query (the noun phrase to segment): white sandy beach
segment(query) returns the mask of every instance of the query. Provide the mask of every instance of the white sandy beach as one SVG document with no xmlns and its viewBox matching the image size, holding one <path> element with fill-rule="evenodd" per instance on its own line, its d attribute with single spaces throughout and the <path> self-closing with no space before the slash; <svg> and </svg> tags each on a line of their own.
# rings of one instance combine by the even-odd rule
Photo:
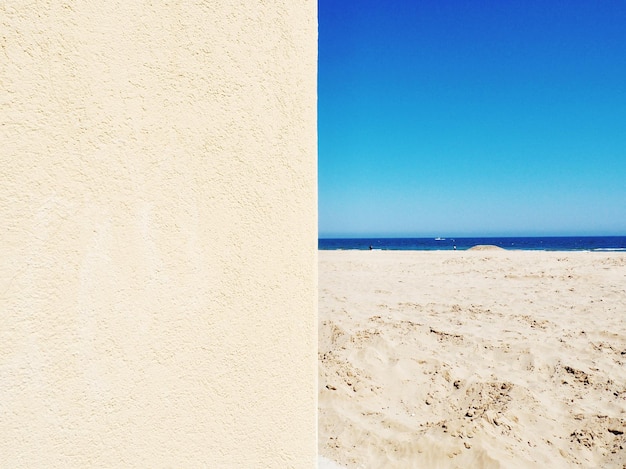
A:
<svg viewBox="0 0 626 469">
<path fill-rule="evenodd" d="M 474 468 L 543 467 L 626 468 L 626 253 L 498 251 L 497 250 L 423 252 L 393 251 L 319 251 L 319 455 L 349 468 Z"/>
</svg>

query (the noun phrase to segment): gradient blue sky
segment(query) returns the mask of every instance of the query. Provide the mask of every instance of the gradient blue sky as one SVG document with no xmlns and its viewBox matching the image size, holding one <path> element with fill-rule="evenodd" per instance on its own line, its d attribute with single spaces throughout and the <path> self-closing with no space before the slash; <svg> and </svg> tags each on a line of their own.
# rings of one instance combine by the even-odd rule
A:
<svg viewBox="0 0 626 469">
<path fill-rule="evenodd" d="M 318 97 L 319 173 L 319 237 L 382 236 L 626 235 L 626 1 L 568 1 L 319 0 L 319 64 Z"/>
</svg>

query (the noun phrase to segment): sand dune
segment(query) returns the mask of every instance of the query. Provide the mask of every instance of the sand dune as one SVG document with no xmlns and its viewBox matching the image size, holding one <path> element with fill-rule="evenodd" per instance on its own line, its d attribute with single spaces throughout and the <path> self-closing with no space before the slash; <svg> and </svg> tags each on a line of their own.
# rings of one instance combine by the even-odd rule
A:
<svg viewBox="0 0 626 469">
<path fill-rule="evenodd" d="M 320 297 L 319 352 L 319 454 L 347 467 L 450 468 L 549 467 L 626 468 L 626 255 L 622 253 L 479 251 L 397 252 L 320 251 L 319 256 Z"/>
</svg>

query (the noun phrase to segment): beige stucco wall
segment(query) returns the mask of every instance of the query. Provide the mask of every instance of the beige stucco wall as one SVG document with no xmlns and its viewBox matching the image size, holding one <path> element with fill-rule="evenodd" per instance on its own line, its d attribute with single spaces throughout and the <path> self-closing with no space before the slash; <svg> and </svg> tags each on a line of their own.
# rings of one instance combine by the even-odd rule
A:
<svg viewBox="0 0 626 469">
<path fill-rule="evenodd" d="M 180 0 L 168 2 L 133 0 L 4 1 L 0 3 L 0 467 L 254 467 L 314 467 L 316 451 L 316 57 L 317 29 L 315 0 L 263 1 Z"/>
</svg>

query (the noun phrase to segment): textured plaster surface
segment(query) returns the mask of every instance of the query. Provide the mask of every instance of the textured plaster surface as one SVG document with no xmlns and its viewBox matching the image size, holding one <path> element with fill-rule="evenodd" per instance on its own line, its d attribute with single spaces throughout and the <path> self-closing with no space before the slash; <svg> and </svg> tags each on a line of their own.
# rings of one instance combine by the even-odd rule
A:
<svg viewBox="0 0 626 469">
<path fill-rule="evenodd" d="M 316 460 L 316 146 L 316 2 L 309 0 L 269 1 L 35 1 L 0 1 L 0 467 L 314 467 Z"/>
</svg>

